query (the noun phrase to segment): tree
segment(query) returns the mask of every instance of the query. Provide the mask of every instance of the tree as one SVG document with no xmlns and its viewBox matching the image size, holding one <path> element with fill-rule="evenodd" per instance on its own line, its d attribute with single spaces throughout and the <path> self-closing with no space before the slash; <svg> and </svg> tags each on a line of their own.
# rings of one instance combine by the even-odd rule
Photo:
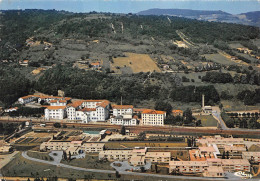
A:
<svg viewBox="0 0 260 181">
<path fill-rule="evenodd" d="M 171 104 L 169 102 L 157 101 L 156 100 L 155 106 L 155 110 L 156 110 L 166 111 L 166 114 L 169 115 L 171 114 L 172 108 Z"/>
<path fill-rule="evenodd" d="M 222 158 L 223 159 L 225 159 L 226 158 L 225 151 L 223 151 Z"/>
<path fill-rule="evenodd" d="M 61 124 L 56 122 L 57 123 L 55 123 L 52 125 L 56 128 L 61 128 Z"/>
<path fill-rule="evenodd" d="M 120 132 L 120 134 L 125 135 L 126 133 L 126 131 L 125 126 L 122 126 Z"/>
<path fill-rule="evenodd" d="M 121 177 L 118 171 L 115 172 L 116 178 L 120 178 Z"/>
<path fill-rule="evenodd" d="M 183 113 L 183 115 L 185 119 L 185 123 L 187 124 L 192 122 L 193 120 L 192 112 L 190 108 L 187 108 Z"/>
<path fill-rule="evenodd" d="M 67 155 L 66 151 L 63 151 L 63 156 L 64 160 L 67 160 Z"/>
<path fill-rule="evenodd" d="M 69 162 L 71 159 L 71 155 L 72 157 L 70 150 L 69 152 Z"/>
</svg>

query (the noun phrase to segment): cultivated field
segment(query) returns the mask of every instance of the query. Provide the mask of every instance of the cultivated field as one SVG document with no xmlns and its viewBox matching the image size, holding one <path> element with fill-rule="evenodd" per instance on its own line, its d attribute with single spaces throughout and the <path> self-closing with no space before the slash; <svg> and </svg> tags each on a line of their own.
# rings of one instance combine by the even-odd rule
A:
<svg viewBox="0 0 260 181">
<path fill-rule="evenodd" d="M 126 53 L 125 52 L 126 57 L 121 57 L 113 58 L 114 63 L 111 64 L 111 69 L 115 71 L 115 73 L 122 73 L 122 72 L 121 68 L 125 68 L 129 67 L 133 73 L 146 72 L 151 72 L 155 71 L 157 72 L 161 72 L 161 71 L 156 64 L 151 58 L 149 55 L 145 54 Z"/>
</svg>

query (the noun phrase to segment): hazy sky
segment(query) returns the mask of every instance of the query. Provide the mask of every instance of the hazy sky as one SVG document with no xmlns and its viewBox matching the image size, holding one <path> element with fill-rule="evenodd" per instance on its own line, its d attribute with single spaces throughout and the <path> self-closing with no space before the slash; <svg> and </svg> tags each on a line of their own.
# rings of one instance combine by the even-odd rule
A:
<svg viewBox="0 0 260 181">
<path fill-rule="evenodd" d="M 103 12 L 126 13 L 130 12 L 134 13 L 152 8 L 172 8 L 183 9 L 206 10 L 221 10 L 229 13 L 236 14 L 252 11 L 260 11 L 260 0 L 0 0 L 0 10 L 13 9 L 50 9 L 63 10 L 75 12 L 87 12 L 92 11 Z"/>
</svg>

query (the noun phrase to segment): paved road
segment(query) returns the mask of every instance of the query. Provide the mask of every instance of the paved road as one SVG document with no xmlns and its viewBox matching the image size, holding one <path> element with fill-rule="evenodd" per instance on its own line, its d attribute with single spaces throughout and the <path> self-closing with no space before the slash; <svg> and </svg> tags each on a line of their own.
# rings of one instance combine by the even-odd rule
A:
<svg viewBox="0 0 260 181">
<path fill-rule="evenodd" d="M 146 176 L 162 178 L 176 179 L 195 180 L 225 180 L 236 181 L 241 180 L 240 178 L 236 177 L 237 178 L 232 177 L 227 179 L 223 178 L 213 178 L 197 177 L 181 176 L 165 175 L 149 174 L 145 173 L 129 172 L 125 171 L 121 171 L 120 174 L 131 175 L 142 176 Z M 22 156 L 27 159 L 33 161 L 48 164 L 66 168 L 82 171 L 92 172 L 105 173 L 115 173 L 115 171 L 109 170 L 91 169 L 84 168 L 72 166 L 60 163 L 58 163 L 51 161 L 42 160 L 30 157 L 27 155 L 27 151 L 23 152 L 22 151 Z M 247 179 L 250 180 L 255 181 L 259 181 L 259 179 Z"/>
<path fill-rule="evenodd" d="M 220 125 L 223 130 L 226 130 L 231 129 L 227 127 L 224 121 L 221 116 L 221 112 L 219 108 L 220 107 L 214 107 L 216 106 L 212 107 L 212 114 L 215 119 L 217 119 Z"/>
</svg>

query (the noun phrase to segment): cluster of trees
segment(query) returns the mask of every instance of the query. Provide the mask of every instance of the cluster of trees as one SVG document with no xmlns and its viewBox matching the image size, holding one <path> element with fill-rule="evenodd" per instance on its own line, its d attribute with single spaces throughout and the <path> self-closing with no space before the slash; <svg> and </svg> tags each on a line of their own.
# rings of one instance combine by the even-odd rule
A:
<svg viewBox="0 0 260 181">
<path fill-rule="evenodd" d="M 20 107 L 17 111 L 13 111 L 8 114 L 13 117 L 20 116 L 24 116 L 29 117 L 27 116 L 32 116 L 36 117 L 37 116 L 42 116 L 40 115 L 44 114 L 44 109 L 46 108 L 36 108 L 24 107 Z"/>
<path fill-rule="evenodd" d="M 141 73 L 130 76 L 123 76 L 119 77 L 93 71 L 85 71 L 65 65 L 63 66 L 59 65 L 46 71 L 44 75 L 40 77 L 35 86 L 35 89 L 42 92 L 53 95 L 57 95 L 57 90 L 64 90 L 67 96 L 86 99 L 107 99 L 114 102 L 120 102 L 122 95 L 124 104 L 134 104 L 144 100 L 165 100 L 171 97 L 173 101 L 190 102 L 197 102 L 201 101 L 202 92 L 207 96 L 206 102 L 207 104 L 210 100 L 212 104 L 219 101 L 219 97 L 217 92 L 213 86 L 198 86 L 200 87 L 190 86 L 176 87 L 174 80 L 174 75 L 170 74 L 152 74 L 151 79 L 157 80 L 158 84 L 150 84 L 148 80 L 144 85 L 143 81 L 147 78 L 147 74 Z"/>
<path fill-rule="evenodd" d="M 260 75 L 258 72 L 254 71 L 242 71 L 246 74 L 236 74 L 232 77 L 230 73 L 214 72 L 207 72 L 205 76 L 202 77 L 202 81 L 214 83 L 238 83 L 256 85 L 260 85 Z M 236 69 L 236 67 L 232 68 L 230 69 Z"/>
<path fill-rule="evenodd" d="M 28 95 L 32 88 L 32 83 L 23 75 L 18 71 L 16 71 L 13 67 L 5 66 L 0 66 L 0 101 L 5 105 L 3 106 L 7 106 L 11 104 L 16 101 L 17 101 L 18 98 L 24 96 L 24 95 Z"/>
<path fill-rule="evenodd" d="M 233 79 L 230 73 L 214 72 L 207 72 L 205 76 L 202 77 L 202 81 L 214 83 L 229 83 L 233 82 Z"/>
<path fill-rule="evenodd" d="M 75 36 L 83 38 L 86 37 L 111 37 L 117 40 L 125 41 L 125 37 L 130 37 L 130 39 L 140 39 L 140 37 L 147 37 L 162 38 L 170 40 L 174 39 L 178 40 L 181 38 L 177 35 L 176 30 L 179 30 L 191 38 L 194 42 L 203 43 L 214 43 L 215 40 L 229 41 L 240 40 L 247 40 L 259 37 L 260 31 L 257 27 L 245 26 L 237 24 L 220 23 L 212 22 L 200 21 L 189 19 L 176 17 L 156 16 L 142 16 L 134 15 L 128 16 L 106 15 L 112 18 L 106 18 L 86 19 L 85 16 L 89 14 L 63 12 L 52 10 L 24 10 L 14 10 L 10 11 L 4 11 L 2 18 L 3 26 L 0 32 L 1 38 L 0 47 L 0 54 L 2 59 L 9 58 L 11 52 L 23 48 L 26 39 L 34 35 L 36 29 L 38 34 L 46 30 L 50 30 L 51 26 L 54 33 L 55 31 L 59 37 L 64 37 Z M 125 30 L 122 33 L 122 22 Z M 190 50 L 183 49 L 179 51 L 188 51 Z M 170 18 L 172 23 L 169 22 L 168 18 Z M 115 31 L 117 32 L 116 34 L 112 33 Z M 113 29 L 111 24 L 113 24 Z"/>
<path fill-rule="evenodd" d="M 237 98 L 239 100 L 243 101 L 245 105 L 254 105 L 258 103 L 260 103 L 260 89 L 256 89 L 254 90 L 245 90 L 238 93 Z"/>
<path fill-rule="evenodd" d="M 260 128 L 260 124 L 258 121 L 257 123 L 258 117 L 258 116 L 253 117 L 249 118 L 243 117 L 245 118 L 239 119 L 241 118 L 236 118 L 232 117 L 232 118 L 227 114 L 224 112 L 223 113 L 222 111 L 221 116 L 225 122 L 227 126 L 227 127 L 231 128 L 235 128 L 233 127 L 238 126 L 240 128 L 258 129 Z"/>
<path fill-rule="evenodd" d="M 202 94 L 206 95 L 205 96 L 205 103 L 209 105 L 213 105 L 214 103 L 218 103 L 220 99 L 218 93 L 213 85 L 208 85 L 210 86 L 185 86 L 177 87 L 171 92 L 170 97 L 171 97 L 173 101 L 190 102 L 201 102 L 202 98 Z"/>
<path fill-rule="evenodd" d="M 18 128 L 19 124 L 17 123 L 4 123 L 0 122 L 0 133 L 1 135 L 5 134 L 3 135 L 8 135 L 12 133 Z"/>
</svg>

